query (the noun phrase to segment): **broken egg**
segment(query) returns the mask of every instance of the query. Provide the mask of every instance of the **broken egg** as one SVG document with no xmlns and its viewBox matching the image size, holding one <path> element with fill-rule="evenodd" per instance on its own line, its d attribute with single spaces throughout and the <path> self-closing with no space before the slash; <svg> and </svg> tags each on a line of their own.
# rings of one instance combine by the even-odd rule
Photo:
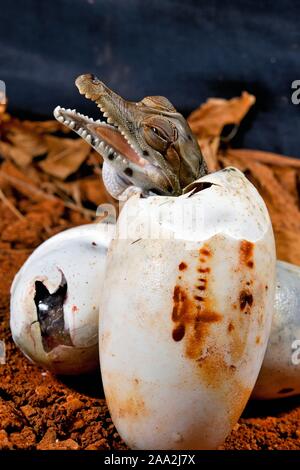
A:
<svg viewBox="0 0 300 470">
<path fill-rule="evenodd" d="M 11 312 L 10 323 L 12 335 L 15 343 L 30 360 L 58 374 L 77 374 L 91 371 L 96 368 L 99 362 L 98 355 L 98 336 L 99 290 L 104 274 L 107 249 L 113 233 L 114 225 L 104 223 L 80 226 L 64 231 L 52 237 L 39 246 L 28 259 L 15 277 L 11 289 Z"/>
<path fill-rule="evenodd" d="M 266 352 L 263 363 L 252 397 L 258 399 L 269 399 L 280 398 L 300 394 L 300 268 L 292 264 L 286 262 L 278 261 L 276 269 L 277 273 L 274 314 L 272 324 L 271 332 Z"/>
<path fill-rule="evenodd" d="M 272 321 L 275 284 L 275 251 L 273 231 L 265 204 L 254 187 L 241 172 L 233 168 L 227 168 L 216 173 L 205 176 L 187 187 L 185 194 L 178 197 L 155 196 L 144 199 L 134 196 L 125 203 L 117 223 L 116 236 L 110 244 L 100 304 L 99 344 L 101 369 L 105 394 L 113 422 L 124 441 L 133 449 L 215 449 L 223 442 L 239 418 L 252 392 L 264 357 Z"/>
</svg>

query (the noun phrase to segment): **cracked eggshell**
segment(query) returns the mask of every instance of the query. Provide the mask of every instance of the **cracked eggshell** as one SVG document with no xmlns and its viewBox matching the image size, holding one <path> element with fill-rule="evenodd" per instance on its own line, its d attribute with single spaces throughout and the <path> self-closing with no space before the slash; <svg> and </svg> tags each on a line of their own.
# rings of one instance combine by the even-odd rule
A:
<svg viewBox="0 0 300 470">
<path fill-rule="evenodd" d="M 278 398 L 300 394 L 300 268 L 292 264 L 280 261 L 278 261 L 276 266 L 277 276 L 274 314 L 270 336 L 262 367 L 255 387 L 253 392 L 252 397 L 258 399 L 271 399 Z"/>
<path fill-rule="evenodd" d="M 263 360 L 271 325 L 274 298 L 275 254 L 273 231 L 265 204 L 252 184 L 237 169 L 229 168 L 222 171 L 205 176 L 187 188 L 188 193 L 177 198 L 160 196 L 144 199 L 132 198 L 125 204 L 118 221 L 116 235 L 109 248 L 106 273 L 100 304 L 100 361 L 105 394 L 113 421 L 123 439 L 133 449 L 215 449 L 221 444 L 237 421 L 253 389 Z"/>
<path fill-rule="evenodd" d="M 87 372 L 96 368 L 99 362 L 98 355 L 98 326 L 99 304 L 99 289 L 103 280 L 107 251 L 113 232 L 114 225 L 108 224 L 90 224 L 70 229 L 53 236 L 37 248 L 28 259 L 15 277 L 11 289 L 11 312 L 10 323 L 12 335 L 16 344 L 30 360 L 58 374 L 74 374 Z"/>
</svg>

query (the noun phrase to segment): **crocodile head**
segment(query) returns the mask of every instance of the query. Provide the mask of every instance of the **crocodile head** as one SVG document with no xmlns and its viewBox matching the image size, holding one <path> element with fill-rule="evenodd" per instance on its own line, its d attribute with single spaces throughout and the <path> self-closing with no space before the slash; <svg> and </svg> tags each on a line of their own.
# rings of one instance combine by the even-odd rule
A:
<svg viewBox="0 0 300 470">
<path fill-rule="evenodd" d="M 135 186 L 141 189 L 144 196 L 152 193 L 177 196 L 182 193 L 184 187 L 207 172 L 207 168 L 197 142 L 184 118 L 165 97 L 157 96 L 147 97 L 138 102 L 132 102 L 125 100 L 110 89 L 94 75 L 87 74 L 77 77 L 76 84 L 80 93 L 97 104 L 107 121 L 94 120 L 75 111 L 58 107 L 54 110 L 54 116 L 61 122 L 76 132 L 93 147 L 114 170 L 120 179 L 130 186 Z"/>
</svg>

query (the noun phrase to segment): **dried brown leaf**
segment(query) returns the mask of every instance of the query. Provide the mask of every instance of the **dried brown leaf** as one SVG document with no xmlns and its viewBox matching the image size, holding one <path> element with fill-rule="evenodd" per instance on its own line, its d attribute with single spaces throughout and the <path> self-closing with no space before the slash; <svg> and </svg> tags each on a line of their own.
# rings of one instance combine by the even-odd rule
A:
<svg viewBox="0 0 300 470">
<path fill-rule="evenodd" d="M 213 172 L 218 170 L 220 167 L 218 160 L 217 152 L 218 152 L 220 142 L 220 138 L 218 137 L 212 137 L 208 138 L 202 138 L 204 139 L 199 138 L 198 141 L 200 147 L 204 158 L 208 168 L 209 172 Z"/>
<path fill-rule="evenodd" d="M 196 136 L 200 147 L 207 164 L 209 171 L 216 171 L 219 167 L 217 156 L 220 143 L 220 136 L 225 125 L 229 124 L 238 125 L 250 108 L 255 102 L 255 97 L 243 91 L 241 97 L 233 98 L 229 100 L 212 98 L 195 110 L 188 118 L 188 122 L 193 132 Z"/>
<path fill-rule="evenodd" d="M 262 163 L 279 167 L 287 167 L 287 166 L 300 169 L 300 159 L 294 158 L 273 153 L 264 151 L 248 149 L 230 149 L 229 151 L 230 155 L 236 155 L 241 158 L 257 161 Z"/>
<path fill-rule="evenodd" d="M 27 166 L 31 163 L 32 159 L 32 156 L 25 151 L 6 142 L 0 141 L 0 154 L 2 158 L 14 161 L 19 167 L 23 167 L 23 168 Z"/>
<path fill-rule="evenodd" d="M 80 180 L 80 187 L 82 200 L 91 202 L 97 206 L 102 203 L 115 203 L 115 201 L 109 194 L 106 190 L 102 180 L 97 176 L 90 176 L 92 177 L 85 178 Z"/>
<path fill-rule="evenodd" d="M 238 125 L 247 113 L 252 105 L 255 103 L 255 97 L 252 95 L 244 91 L 240 97 L 233 98 L 229 100 L 216 98 L 212 98 L 194 111 L 188 118 L 188 122 L 193 132 L 197 137 L 201 138 L 214 136 L 215 137 L 220 136 L 224 126 L 230 124 Z"/>
<path fill-rule="evenodd" d="M 81 165 L 88 157 L 90 150 L 90 146 L 81 139 L 70 139 L 51 136 L 45 136 L 45 140 L 48 148 L 48 154 L 47 158 L 39 163 L 40 168 L 45 172 L 50 175 L 58 178 L 64 180 L 69 176 L 78 170 Z"/>
<path fill-rule="evenodd" d="M 5 136 L 6 140 L 7 140 L 17 148 L 24 151 L 28 155 L 30 156 L 30 162 L 35 157 L 46 153 L 47 149 L 47 145 L 45 141 L 43 136 L 37 133 L 32 130 L 26 130 L 23 128 L 19 128 L 16 126 L 12 126 L 6 134 Z"/>
<path fill-rule="evenodd" d="M 272 222 L 276 240 L 277 258 L 300 265 L 300 213 L 298 201 L 298 196 L 295 194 L 297 181 L 290 181 L 294 180 L 293 173 L 287 171 L 285 177 L 278 178 L 279 170 L 283 176 L 285 167 L 276 168 L 276 173 L 271 166 L 256 161 L 250 157 L 250 151 L 244 152 L 243 150 L 239 153 L 237 150 L 233 151 L 230 149 L 223 154 L 218 156 L 222 166 L 232 165 L 243 171 L 250 180 L 256 187 L 263 198 L 268 208 Z M 286 184 L 286 178 L 290 178 L 289 179 L 289 185 Z M 285 158 L 288 164 L 289 159 Z"/>
<path fill-rule="evenodd" d="M 296 207 L 299 207 L 299 202 L 298 181 L 299 169 L 298 172 L 295 168 L 287 167 L 283 167 L 277 168 L 279 167 L 271 167 L 274 174 L 275 178 L 277 178 L 280 183 L 289 193 L 293 197 L 293 201 Z"/>
<path fill-rule="evenodd" d="M 35 169 L 31 167 L 30 172 L 26 172 L 26 175 L 15 166 L 12 162 L 8 161 L 4 161 L 1 167 L 0 172 L 0 183 L 2 179 L 7 182 L 22 195 L 36 201 L 39 201 L 45 198 L 44 192 L 39 189 L 40 179 L 36 173 Z"/>
<path fill-rule="evenodd" d="M 78 180 L 71 182 L 63 182 L 59 180 L 55 180 L 52 184 L 55 189 L 55 193 L 57 194 L 64 200 L 74 201 L 76 205 L 82 207 L 81 193 L 80 188 L 80 180 Z"/>
<path fill-rule="evenodd" d="M 28 130 L 34 132 L 38 134 L 49 134 L 57 132 L 62 132 L 66 134 L 71 132 L 71 130 L 56 120 L 38 121 L 30 121 L 24 120 L 26 121 L 19 121 L 19 122 L 22 126 L 24 130 Z"/>
</svg>

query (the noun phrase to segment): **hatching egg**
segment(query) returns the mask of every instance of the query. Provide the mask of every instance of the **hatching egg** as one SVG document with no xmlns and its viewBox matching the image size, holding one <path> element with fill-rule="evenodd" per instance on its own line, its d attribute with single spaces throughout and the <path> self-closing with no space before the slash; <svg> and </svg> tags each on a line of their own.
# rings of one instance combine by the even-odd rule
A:
<svg viewBox="0 0 300 470">
<path fill-rule="evenodd" d="M 276 269 L 277 273 L 277 278 L 275 296 L 275 305 L 274 314 L 270 336 L 267 349 L 263 363 L 256 385 L 253 392 L 253 397 L 259 399 L 271 399 L 300 394 L 300 268 L 292 264 L 280 261 L 278 261 Z"/>
<path fill-rule="evenodd" d="M 90 224 L 66 230 L 50 238 L 37 248 L 27 260 L 15 277 L 11 289 L 11 312 L 10 323 L 12 335 L 16 344 L 30 360 L 58 374 L 74 374 L 88 372 L 96 368 L 99 362 L 98 351 L 99 287 L 103 280 L 108 245 L 111 239 L 114 225 L 110 224 Z"/>
<path fill-rule="evenodd" d="M 215 449 L 221 444 L 237 421 L 247 402 L 254 386 L 264 357 L 272 321 L 275 281 L 275 252 L 273 232 L 266 206 L 254 187 L 241 172 L 233 168 L 227 169 L 205 176 L 188 187 L 183 195 L 176 197 L 153 196 L 146 199 L 133 197 L 124 205 L 117 224 L 116 237 L 109 247 L 106 271 L 100 303 L 100 321 L 99 334 L 101 371 L 106 398 L 113 421 L 123 439 L 131 449 Z"/>
</svg>

